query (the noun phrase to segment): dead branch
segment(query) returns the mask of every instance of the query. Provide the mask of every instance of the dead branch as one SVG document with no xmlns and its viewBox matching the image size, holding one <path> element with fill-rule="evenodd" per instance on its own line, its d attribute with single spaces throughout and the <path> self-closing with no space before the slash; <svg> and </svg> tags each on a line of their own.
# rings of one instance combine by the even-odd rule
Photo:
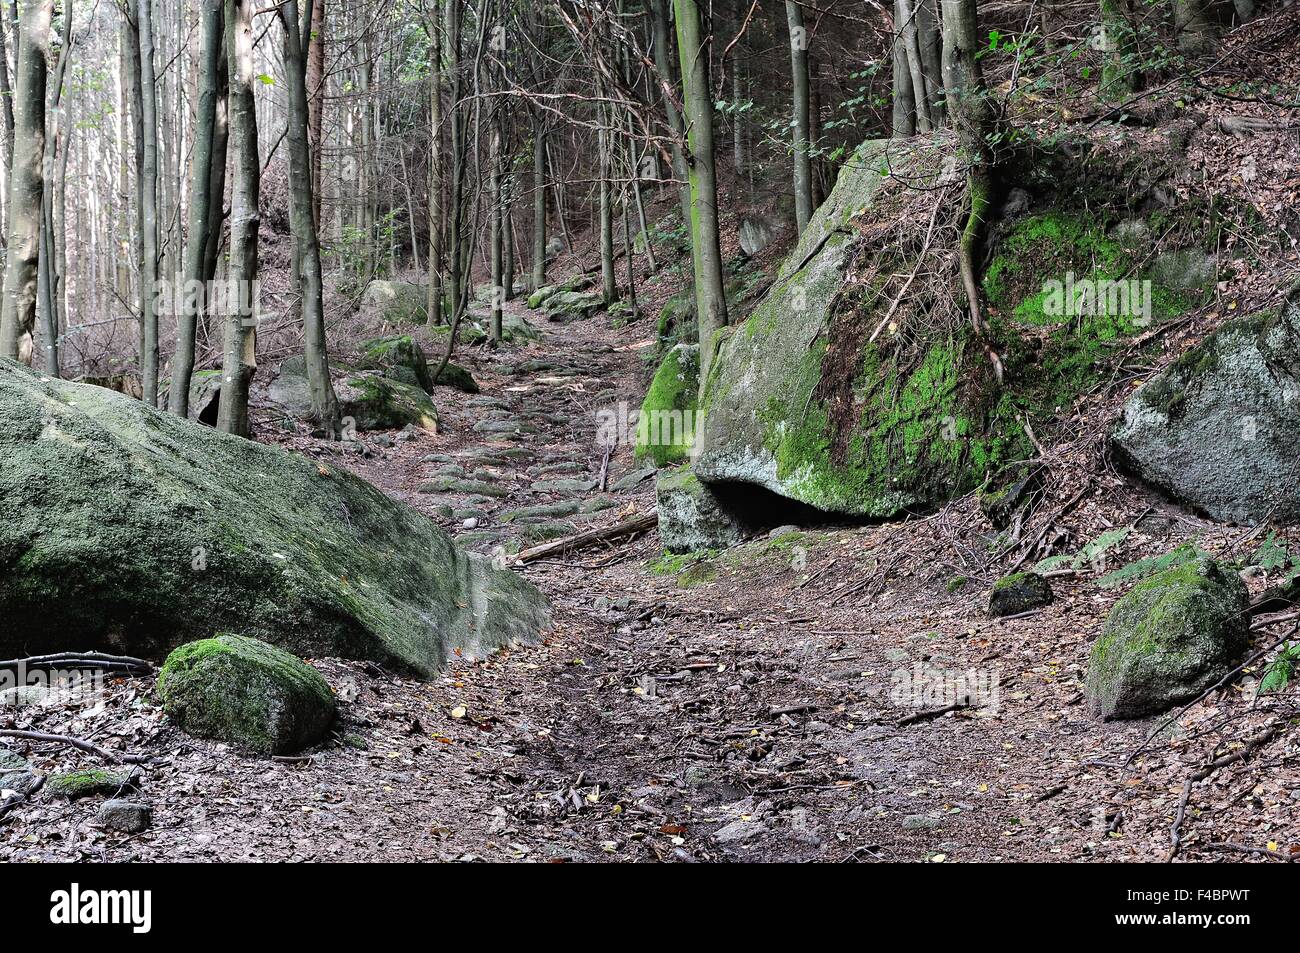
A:
<svg viewBox="0 0 1300 953">
<path fill-rule="evenodd" d="M 657 511 L 648 514 L 640 515 L 608 527 L 590 530 L 551 541 L 522 551 L 514 556 L 513 565 L 520 565 L 550 556 L 585 548 L 599 542 L 629 537 L 650 529 L 656 527 L 658 522 Z"/>
</svg>

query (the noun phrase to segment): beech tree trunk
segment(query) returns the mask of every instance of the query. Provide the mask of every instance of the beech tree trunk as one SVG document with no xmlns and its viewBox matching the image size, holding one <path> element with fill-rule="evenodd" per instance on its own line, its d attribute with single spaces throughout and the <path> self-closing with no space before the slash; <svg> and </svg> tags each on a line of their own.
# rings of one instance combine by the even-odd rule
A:
<svg viewBox="0 0 1300 953">
<path fill-rule="evenodd" d="M 531 288 L 535 291 L 545 285 L 546 277 L 547 214 L 545 152 L 546 127 L 545 119 L 540 116 L 535 116 L 533 122 L 533 220 L 532 239 L 533 243 Z"/>
<path fill-rule="evenodd" d="M 655 68 L 659 78 L 659 86 L 669 130 L 672 139 L 670 151 L 673 174 L 678 192 L 683 226 L 688 226 L 691 219 L 691 198 L 688 169 L 684 147 L 685 137 L 682 118 L 674 100 L 673 90 L 677 83 L 677 69 L 674 62 L 675 36 L 670 27 L 668 10 L 669 0 L 651 0 L 651 10 Z"/>
<path fill-rule="evenodd" d="M 675 0 L 677 38 L 682 76 L 689 151 L 688 162 L 690 190 L 690 231 L 692 242 L 697 318 L 700 349 L 701 388 L 707 380 L 717 342 L 716 333 L 727 324 L 727 307 L 720 247 L 713 125 L 713 103 L 709 80 L 709 55 L 698 0 Z"/>
<path fill-rule="evenodd" d="M 194 365 L 198 319 L 206 304 L 205 279 L 206 256 L 213 209 L 211 201 L 212 169 L 216 133 L 219 62 L 222 50 L 223 16 L 223 0 L 201 0 L 201 46 L 190 177 L 190 199 L 184 263 L 183 307 L 177 319 L 177 336 L 168 401 L 170 411 L 183 418 L 187 417 L 190 385 Z"/>
<path fill-rule="evenodd" d="M 158 149 L 157 100 L 152 17 L 152 0 L 138 0 L 137 17 L 140 57 L 141 109 L 143 132 L 143 164 L 140 172 L 143 220 L 143 261 L 141 275 L 141 296 L 143 331 L 143 355 L 142 378 L 143 400 L 151 406 L 157 406 L 159 377 L 159 327 L 157 310 L 159 249 L 158 202 Z"/>
<path fill-rule="evenodd" d="M 323 280 L 312 187 L 311 152 L 309 142 L 309 112 L 306 82 L 305 37 L 310 35 L 311 17 L 309 12 L 300 32 L 297 0 L 284 0 L 279 10 L 283 30 L 288 93 L 288 121 L 286 138 L 289 146 L 291 223 L 301 268 L 300 281 L 305 361 L 312 408 L 312 422 L 331 440 L 340 435 L 339 406 L 330 378 L 323 304 Z"/>
<path fill-rule="evenodd" d="M 428 220 L 429 238 L 428 261 L 429 282 L 426 311 L 428 325 L 443 324 L 442 297 L 444 211 L 442 199 L 443 192 L 442 119 L 442 33 L 438 0 L 433 1 L 429 25 L 430 43 L 430 135 Z"/>
<path fill-rule="evenodd" d="M 802 7 L 798 0 L 785 0 L 790 44 L 792 75 L 793 103 L 792 134 L 793 138 L 794 186 L 797 231 L 800 235 L 807 226 L 813 212 L 809 122 L 810 102 L 810 78 L 808 64 L 808 38 L 804 24 Z"/>
<path fill-rule="evenodd" d="M 46 85 L 53 0 L 29 0 L 24 9 L 19 30 L 15 96 L 15 126 L 3 301 L 0 305 L 0 356 L 12 359 L 30 360 L 32 334 L 35 319 L 44 178 Z"/>
<path fill-rule="evenodd" d="M 228 303 L 225 314 L 222 385 L 217 427 L 224 432 L 249 437 L 248 392 L 256 367 L 256 294 L 258 271 L 260 168 L 254 87 L 256 80 L 253 63 L 252 0 L 225 0 L 225 39 L 228 59 L 230 140 L 234 150 L 234 171 L 230 225 L 229 282 L 236 292 Z"/>
</svg>

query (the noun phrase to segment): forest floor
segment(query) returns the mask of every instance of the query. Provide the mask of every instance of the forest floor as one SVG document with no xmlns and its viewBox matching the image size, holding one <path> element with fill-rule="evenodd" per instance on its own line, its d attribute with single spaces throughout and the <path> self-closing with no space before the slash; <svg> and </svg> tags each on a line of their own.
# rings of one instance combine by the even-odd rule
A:
<svg viewBox="0 0 1300 953">
<path fill-rule="evenodd" d="M 94 825 L 95 803 L 36 799 L 0 821 L 0 860 L 895 860 L 1164 860 L 1184 784 L 1199 766 L 1237 749 L 1258 725 L 1295 714 L 1292 695 L 1260 697 L 1231 688 L 1194 706 L 1140 749 L 1162 720 L 1104 724 L 1089 715 L 1080 688 L 1089 649 L 1121 587 L 1101 588 L 1094 564 L 1052 578 L 1057 600 L 1038 614 L 995 622 L 986 613 L 989 586 L 1016 558 L 995 559 L 979 508 L 970 496 L 924 518 L 867 526 L 827 526 L 760 536 L 735 549 L 689 559 L 663 558 L 656 534 L 530 564 L 521 570 L 555 602 L 554 626 L 541 643 L 458 663 L 430 683 L 397 677 L 369 663 L 314 659 L 339 694 L 342 716 L 333 742 L 301 759 L 270 761 L 184 736 L 167 724 L 146 680 L 113 682 L 105 701 L 89 710 L 55 706 L 31 714 L 31 727 L 88 737 L 157 758 L 142 771 L 140 796 L 153 807 L 153 829 L 134 837 L 104 832 Z M 583 529 L 654 509 L 653 476 L 619 493 L 585 489 L 603 468 L 595 411 L 612 399 L 639 406 L 651 341 L 645 320 L 619 330 L 602 317 L 550 328 L 536 344 L 461 353 L 484 388 L 479 398 L 439 389 L 440 434 L 362 436 L 365 452 L 295 437 L 277 438 L 297 451 L 340 458 L 362 475 L 462 535 L 462 507 L 480 513 L 467 544 L 486 552 L 512 539 L 563 529 L 500 519 L 519 507 L 605 499 L 607 509 L 552 518 Z M 1296 745 L 1282 735 L 1193 787 L 1181 829 L 1181 859 L 1290 859 L 1300 847 L 1300 788 L 1290 788 Z M 1095 471 L 1061 491 L 1055 520 L 1078 545 L 1108 528 L 1132 527 L 1121 549 L 1126 561 L 1190 539 L 1219 553 L 1251 544 L 1248 531 L 1210 525 Z M 493 489 L 472 499 L 418 492 L 431 474 L 455 464 Z M 948 687 L 963 677 L 981 686 L 980 705 L 940 713 Z M 497 441 L 472 426 L 492 417 L 529 423 L 520 439 Z M 42 771 L 86 764 L 86 756 L 55 747 L 30 755 Z M 610 485 L 640 468 L 625 445 L 607 463 Z M 514 448 L 521 459 L 506 465 L 489 451 Z"/>
</svg>

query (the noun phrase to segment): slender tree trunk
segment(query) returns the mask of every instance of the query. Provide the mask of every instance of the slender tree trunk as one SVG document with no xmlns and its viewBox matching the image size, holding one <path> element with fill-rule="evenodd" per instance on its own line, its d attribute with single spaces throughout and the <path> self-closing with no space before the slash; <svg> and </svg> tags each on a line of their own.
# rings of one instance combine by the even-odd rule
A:
<svg viewBox="0 0 1300 953">
<path fill-rule="evenodd" d="M 322 132 L 324 106 L 326 13 L 325 0 L 311 0 L 310 22 L 311 27 L 306 40 L 307 57 L 306 76 L 306 87 L 309 113 L 308 132 L 311 155 L 311 180 L 313 203 L 313 217 L 318 235 L 321 227 L 321 199 L 322 195 L 321 158 L 323 149 Z"/>
<path fill-rule="evenodd" d="M 203 281 L 210 282 L 216 277 L 224 219 L 229 131 L 229 52 L 226 46 L 226 39 L 230 32 L 225 27 L 223 8 L 221 45 L 217 65 L 212 154 L 209 173 L 208 199 L 209 203 L 207 237 L 204 253 Z"/>
<path fill-rule="evenodd" d="M 14 127 L 13 92 L 11 88 L 8 64 L 8 46 L 6 17 L 0 12 L 0 106 L 2 110 L 5 133 L 4 178 L 5 185 L 10 182 L 14 147 Z"/>
<path fill-rule="evenodd" d="M 614 255 L 612 196 L 611 194 L 612 156 L 611 131 L 609 127 L 610 110 L 602 102 L 597 109 L 598 135 L 599 181 L 599 242 L 600 246 L 603 300 L 608 305 L 618 299 Z M 596 85 L 597 98 L 604 97 L 603 85 L 598 81 Z"/>
<path fill-rule="evenodd" d="M 808 37 L 804 24 L 802 7 L 798 0 L 785 0 L 790 44 L 793 85 L 793 119 L 792 123 L 794 172 L 794 186 L 797 230 L 800 235 L 807 226 L 813 212 L 809 122 L 810 100 L 808 58 Z"/>
<path fill-rule="evenodd" d="M 454 330 L 463 311 L 465 296 L 464 216 L 465 149 L 464 110 L 460 103 L 461 91 L 460 61 L 461 29 L 460 3 L 455 0 L 446 3 L 447 42 L 447 70 L 451 80 L 449 103 L 451 163 L 449 240 L 450 260 L 448 275 L 448 295 L 453 310 L 449 318 Z"/>
<path fill-rule="evenodd" d="M 490 190 L 489 202 L 491 295 L 490 338 L 495 343 L 500 343 L 503 335 L 502 322 L 503 314 L 502 305 L 504 298 L 503 277 L 503 204 L 501 167 L 502 161 L 500 118 L 498 108 L 494 106 L 492 116 L 489 160 Z"/>
<path fill-rule="evenodd" d="M 1132 22 L 1132 12 L 1128 0 L 1100 0 L 1100 11 L 1103 29 L 1104 59 L 1100 92 L 1101 98 L 1108 101 L 1121 100 L 1141 89 L 1142 75 L 1136 63 L 1137 51 L 1137 35 Z"/>
<path fill-rule="evenodd" d="M 182 418 L 188 417 L 190 384 L 194 365 L 198 319 L 206 304 L 205 269 L 212 210 L 211 195 L 218 89 L 218 66 L 222 50 L 223 18 L 223 0 L 201 0 L 201 47 L 198 67 L 198 97 L 195 110 L 193 148 L 191 157 L 189 217 L 184 260 L 183 306 L 177 320 L 177 336 L 169 395 L 169 410 Z"/>
<path fill-rule="evenodd" d="M 900 28 L 915 101 L 917 132 L 929 133 L 934 127 L 929 105 L 932 95 L 927 85 L 921 51 L 914 4 L 915 0 L 899 0 L 898 7 L 902 20 Z"/>
<path fill-rule="evenodd" d="M 428 200 L 429 243 L 428 258 L 429 282 L 427 304 L 427 322 L 431 325 L 443 324 L 442 302 L 443 296 L 442 276 L 443 272 L 443 235 L 444 231 L 442 131 L 442 32 L 440 18 L 439 0 L 434 0 L 429 24 L 430 42 L 430 146 Z"/>
<path fill-rule="evenodd" d="M 31 339 L 35 318 L 44 175 L 46 88 L 53 0 L 29 0 L 24 9 L 19 31 L 15 97 L 15 131 L 3 300 L 0 304 L 0 357 L 30 359 Z"/>
<path fill-rule="evenodd" d="M 676 27 L 683 82 L 689 150 L 689 180 L 691 188 L 691 229 L 698 328 L 700 346 L 701 388 L 707 381 L 717 343 L 715 334 L 727 324 L 727 308 L 720 247 L 714 143 L 713 108 L 708 72 L 709 57 L 698 0 L 675 0 Z"/>
<path fill-rule="evenodd" d="M 228 61 L 230 138 L 235 153 L 230 232 L 229 280 L 236 293 L 230 296 L 225 316 L 222 384 L 217 428 L 226 433 L 249 437 L 248 392 L 256 367 L 256 322 L 259 226 L 260 166 L 254 85 L 256 81 L 253 61 L 252 0 L 225 0 L 225 39 Z"/>
<path fill-rule="evenodd" d="M 152 14 L 152 0 L 138 0 L 137 27 L 139 39 L 141 94 L 143 134 L 143 164 L 141 173 L 142 203 L 144 223 L 141 305 L 144 330 L 144 363 L 142 369 L 143 400 L 151 406 L 157 406 L 159 377 L 159 330 L 156 298 L 158 293 L 159 235 L 157 194 L 158 190 L 158 146 L 157 101 Z"/>
<path fill-rule="evenodd" d="M 691 219 L 691 197 L 687 163 L 684 145 L 685 136 L 682 118 L 676 106 L 672 91 L 677 85 L 677 67 L 675 63 L 675 37 L 670 25 L 668 12 L 670 0 L 651 0 L 651 11 L 655 69 L 669 129 L 672 138 L 671 153 L 673 175 L 676 180 L 683 226 L 689 226 Z"/>
<path fill-rule="evenodd" d="M 906 138 L 916 134 L 916 103 L 903 32 L 904 18 L 903 14 L 904 0 L 894 0 L 893 12 L 894 26 L 892 38 L 893 95 L 891 133 L 894 138 Z"/>
<path fill-rule="evenodd" d="M 545 162 L 545 152 L 546 130 L 545 119 L 538 115 L 533 120 L 533 228 L 532 278 L 531 287 L 535 291 L 545 285 L 546 278 L 547 212 Z"/>
<path fill-rule="evenodd" d="M 309 138 L 309 109 L 305 78 L 306 68 L 303 34 L 309 35 L 309 30 L 300 31 L 297 0 L 285 0 L 279 9 L 284 35 L 288 98 L 288 117 L 287 136 L 290 164 L 291 224 L 301 264 L 302 313 L 306 370 L 312 406 L 312 420 L 328 439 L 338 438 L 340 431 L 339 406 L 330 378 L 323 304 L 323 280 L 313 200 Z"/>
</svg>

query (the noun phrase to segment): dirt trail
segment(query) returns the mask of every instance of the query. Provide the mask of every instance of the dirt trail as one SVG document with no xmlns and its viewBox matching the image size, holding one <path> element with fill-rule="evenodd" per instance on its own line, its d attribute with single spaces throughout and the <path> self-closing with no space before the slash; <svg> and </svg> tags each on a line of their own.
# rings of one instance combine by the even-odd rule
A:
<svg viewBox="0 0 1300 953">
<path fill-rule="evenodd" d="M 158 755 L 140 790 L 154 807 L 154 830 L 126 839 L 97 831 L 88 802 L 36 802 L 0 823 L 0 859 L 196 859 L 845 860 L 1144 859 L 1162 855 L 1179 787 L 1202 749 L 1161 743 L 1126 772 L 1110 766 L 1138 744 L 1151 724 L 1100 725 L 1086 714 L 1079 687 L 1088 648 L 1113 597 L 1078 579 L 1057 580 L 1057 603 L 1038 616 L 1001 622 L 986 619 L 987 587 L 997 573 L 973 547 L 980 514 L 969 500 L 908 524 L 832 528 L 760 538 L 711 559 L 664 560 L 655 536 L 529 565 L 524 571 L 555 602 L 555 627 L 543 643 L 460 664 L 429 684 L 394 677 L 369 664 L 316 659 L 343 702 L 338 740 L 303 762 L 269 762 L 181 736 L 167 725 L 144 684 L 120 682 L 100 713 L 53 711 L 38 717 L 40 728 L 118 738 L 123 747 Z M 604 454 L 595 441 L 596 409 L 624 400 L 636 408 L 644 386 L 645 322 L 616 332 L 600 317 L 546 331 L 539 343 L 461 353 L 484 387 L 476 398 L 439 390 L 442 433 L 408 440 L 363 435 L 368 452 L 339 458 L 389 492 L 411 502 L 481 552 L 614 521 L 654 506 L 652 477 L 619 492 L 598 492 Z M 1296 842 L 1291 792 L 1243 772 L 1215 784 L 1215 839 Z M 946 700 L 934 676 L 966 679 L 988 705 L 935 715 Z M 624 445 L 608 461 L 610 486 L 639 468 Z M 44 771 L 81 762 L 57 749 L 33 757 Z M 1201 834 L 1192 824 L 1183 856 L 1197 856 Z M 317 455 L 340 452 L 328 445 L 298 443 Z M 1193 522 L 1158 514 L 1168 528 Z"/>
</svg>

